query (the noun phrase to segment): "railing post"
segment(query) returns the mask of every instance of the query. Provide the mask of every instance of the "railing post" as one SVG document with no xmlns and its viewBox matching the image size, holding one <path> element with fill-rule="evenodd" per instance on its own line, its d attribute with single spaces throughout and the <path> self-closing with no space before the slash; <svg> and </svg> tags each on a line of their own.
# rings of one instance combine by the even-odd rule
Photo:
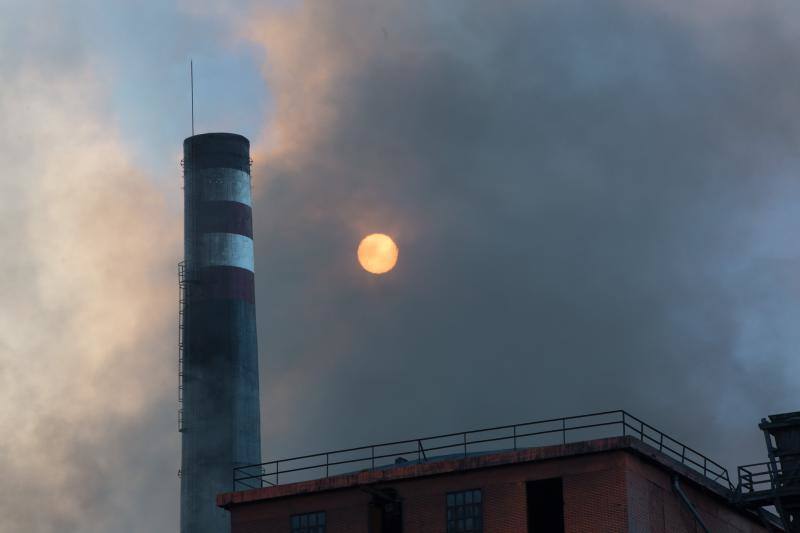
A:
<svg viewBox="0 0 800 533">
<path fill-rule="evenodd" d="M 566 445 L 566 418 L 562 418 L 562 444 Z"/>
<path fill-rule="evenodd" d="M 659 449 L 659 451 L 663 451 L 663 440 L 664 434 L 660 432 L 659 431 L 660 436 Z"/>
<path fill-rule="evenodd" d="M 418 445 L 418 461 L 422 461 L 427 462 L 427 455 L 425 451 L 424 447 L 422 443 L 422 439 L 417 439 Z"/>
<path fill-rule="evenodd" d="M 703 465 L 703 474 L 705 478 L 707 474 L 707 459 L 704 455 L 703 460 L 704 460 Z"/>
<path fill-rule="evenodd" d="M 622 411 L 622 424 L 623 428 L 622 435 L 623 437 L 626 436 L 626 412 L 624 411 Z"/>
<path fill-rule="evenodd" d="M 467 455 L 467 434 L 465 431 L 463 434 L 463 441 L 464 453 L 464 457 L 468 456 Z"/>
<path fill-rule="evenodd" d="M 371 446 L 371 470 L 374 470 L 375 468 L 375 451 L 374 446 Z"/>
<path fill-rule="evenodd" d="M 643 443 L 644 442 L 643 431 L 644 422 L 640 420 L 640 441 L 641 439 Z"/>
<path fill-rule="evenodd" d="M 513 447 L 516 452 L 517 449 L 517 427 L 515 424 L 513 427 Z"/>
<path fill-rule="evenodd" d="M 326 453 L 326 478 L 329 477 L 329 453 Z"/>
<path fill-rule="evenodd" d="M 279 483 L 279 465 L 280 461 L 276 461 L 276 485 L 280 484 Z"/>
</svg>

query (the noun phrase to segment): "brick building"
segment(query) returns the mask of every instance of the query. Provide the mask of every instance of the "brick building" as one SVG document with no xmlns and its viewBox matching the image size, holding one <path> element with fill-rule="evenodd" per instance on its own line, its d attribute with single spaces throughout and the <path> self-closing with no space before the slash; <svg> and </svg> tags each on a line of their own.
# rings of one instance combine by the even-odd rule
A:
<svg viewBox="0 0 800 533">
<path fill-rule="evenodd" d="M 467 452 L 467 434 L 463 434 L 463 453 L 425 458 L 431 451 L 423 447 L 423 441 L 405 441 L 418 447 L 403 456 L 371 448 L 372 464 L 364 470 L 278 484 L 278 473 L 286 480 L 291 474 L 320 468 L 321 463 L 313 467 L 275 464 L 274 479 L 269 472 L 258 478 L 266 486 L 220 494 L 216 503 L 230 512 L 232 533 L 440 533 L 458 532 L 617 533 L 669 533 L 696 532 L 733 533 L 782 531 L 773 518 L 745 510 L 732 503 L 732 486 L 723 467 L 687 448 L 659 432 L 649 433 L 642 422 L 639 435 L 632 435 L 630 422 L 622 421 L 623 435 L 571 442 L 567 438 L 568 427 L 563 429 L 562 444 L 521 448 L 516 445 L 518 429 L 514 427 L 515 450 Z M 331 460 L 332 451 L 324 455 L 324 473 L 329 474 L 332 467 L 363 460 Z M 375 458 L 395 457 L 389 465 L 375 466 Z M 491 442 L 502 439 L 473 439 L 469 444 Z M 345 451 L 351 456 L 370 447 Z M 266 473 L 273 463 L 260 466 Z M 562 433 L 555 430 L 540 433 Z"/>
</svg>

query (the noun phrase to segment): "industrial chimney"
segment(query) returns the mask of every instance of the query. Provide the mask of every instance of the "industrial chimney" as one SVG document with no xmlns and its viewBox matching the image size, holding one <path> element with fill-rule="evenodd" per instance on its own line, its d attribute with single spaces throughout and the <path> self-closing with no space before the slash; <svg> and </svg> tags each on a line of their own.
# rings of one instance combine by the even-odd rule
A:
<svg viewBox="0 0 800 533">
<path fill-rule="evenodd" d="M 227 133 L 209 133 L 191 136 L 184 141 L 184 207 L 185 259 L 182 270 L 180 385 L 181 413 L 179 420 L 182 441 L 180 533 L 222 533 L 230 531 L 229 514 L 215 505 L 215 495 L 230 490 L 233 468 L 260 462 L 260 423 L 258 361 L 254 297 L 254 269 L 249 142 L 244 136 Z"/>
</svg>

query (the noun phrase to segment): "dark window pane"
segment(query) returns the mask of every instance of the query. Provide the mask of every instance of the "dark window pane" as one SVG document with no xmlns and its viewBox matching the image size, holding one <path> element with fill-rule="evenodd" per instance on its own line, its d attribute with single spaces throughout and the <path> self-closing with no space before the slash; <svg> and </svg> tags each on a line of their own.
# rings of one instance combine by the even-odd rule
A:
<svg viewBox="0 0 800 533">
<path fill-rule="evenodd" d="M 291 516 L 291 533 L 325 533 L 325 529 L 326 516 L 324 512 L 316 512 L 312 513 L 308 513 Z"/>
<path fill-rule="evenodd" d="M 456 492 L 447 494 L 446 503 L 447 503 L 446 526 L 447 533 L 482 533 L 482 494 L 480 489 L 466 491 Z"/>
</svg>

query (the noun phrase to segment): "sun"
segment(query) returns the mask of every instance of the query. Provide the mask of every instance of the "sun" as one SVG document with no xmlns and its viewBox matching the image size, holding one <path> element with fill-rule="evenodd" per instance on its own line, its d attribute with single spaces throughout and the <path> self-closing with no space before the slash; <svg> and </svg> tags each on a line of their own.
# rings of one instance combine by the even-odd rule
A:
<svg viewBox="0 0 800 533">
<path fill-rule="evenodd" d="M 375 233 L 366 236 L 361 241 L 358 247 L 357 254 L 359 262 L 364 269 L 369 272 L 376 275 L 386 273 L 392 270 L 395 266 L 397 262 L 399 251 L 397 246 L 390 236 L 379 233 Z"/>
</svg>

